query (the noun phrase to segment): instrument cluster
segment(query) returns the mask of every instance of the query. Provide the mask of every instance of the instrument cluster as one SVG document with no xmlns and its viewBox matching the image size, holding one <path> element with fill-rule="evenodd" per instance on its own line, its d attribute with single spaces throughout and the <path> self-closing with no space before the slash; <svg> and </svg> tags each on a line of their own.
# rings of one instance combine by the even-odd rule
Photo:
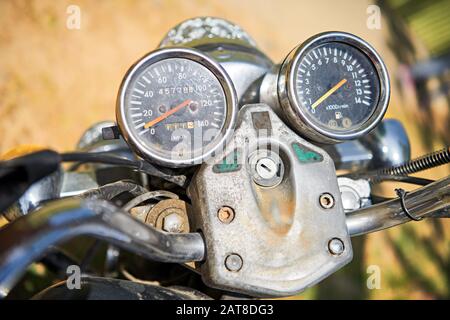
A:
<svg viewBox="0 0 450 320">
<path fill-rule="evenodd" d="M 240 79 L 251 76 L 244 71 L 251 63 L 238 61 L 231 68 L 224 53 L 254 50 L 259 52 L 250 41 L 229 38 L 218 41 L 209 35 L 207 40 L 210 44 L 216 41 L 215 49 L 208 52 L 206 44 L 195 40 L 193 45 L 183 43 L 183 47 L 169 45 L 151 52 L 143 57 L 130 68 L 123 80 L 118 95 L 116 115 L 120 133 L 137 154 L 150 161 L 169 167 L 180 167 L 200 164 L 224 146 L 232 135 L 235 127 L 238 110 L 246 101 L 267 102 L 295 132 L 313 142 L 321 144 L 332 144 L 358 138 L 368 133 L 382 120 L 388 105 L 390 88 L 387 70 L 380 56 L 368 43 L 354 35 L 342 32 L 327 32 L 313 36 L 292 50 L 281 63 L 272 67 L 263 78 L 253 82 L 251 87 L 244 89 L 252 98 L 237 96 L 235 87 L 241 83 Z M 238 72 L 241 63 L 242 71 Z"/>
</svg>

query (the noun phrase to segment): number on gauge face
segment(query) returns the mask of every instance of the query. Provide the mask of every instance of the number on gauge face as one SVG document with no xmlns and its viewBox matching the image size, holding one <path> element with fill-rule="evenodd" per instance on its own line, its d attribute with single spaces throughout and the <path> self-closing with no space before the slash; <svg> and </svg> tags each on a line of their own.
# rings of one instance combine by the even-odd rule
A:
<svg viewBox="0 0 450 320">
<path fill-rule="evenodd" d="M 219 136 L 226 120 L 226 98 L 220 82 L 212 72 L 200 63 L 186 58 L 169 58 L 155 63 L 145 68 L 131 80 L 130 85 L 125 97 L 125 104 L 127 121 L 133 134 L 153 153 L 164 159 L 188 159 L 198 156 L 211 147 Z"/>
<path fill-rule="evenodd" d="M 349 131 L 359 127 L 368 120 L 377 107 L 380 93 L 380 85 L 376 69 L 368 57 L 360 50 L 350 45 L 338 42 L 330 42 L 311 49 L 300 58 L 296 72 L 295 86 L 297 99 L 307 116 L 314 123 L 327 130 L 340 132 Z"/>
</svg>

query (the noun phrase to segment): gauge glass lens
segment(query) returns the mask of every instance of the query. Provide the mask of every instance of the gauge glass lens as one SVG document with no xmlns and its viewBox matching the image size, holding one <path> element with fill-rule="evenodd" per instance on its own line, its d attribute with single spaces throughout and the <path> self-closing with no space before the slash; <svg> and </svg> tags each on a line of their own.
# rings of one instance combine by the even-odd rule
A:
<svg viewBox="0 0 450 320">
<path fill-rule="evenodd" d="M 132 135 L 148 150 L 157 157 L 167 160 L 193 159 L 202 155 L 215 146 L 215 142 L 219 139 L 227 117 L 227 105 L 226 96 L 219 80 L 209 69 L 200 63 L 186 58 L 168 58 L 141 68 L 131 79 L 125 95 L 125 117 Z"/>
<path fill-rule="evenodd" d="M 380 94 L 380 84 L 377 71 L 370 59 L 360 50 L 351 45 L 340 42 L 329 42 L 307 50 L 298 61 L 295 80 L 296 98 L 307 117 L 320 127 L 328 131 L 341 132 L 350 131 L 360 128 L 371 116 L 377 107 Z"/>
</svg>

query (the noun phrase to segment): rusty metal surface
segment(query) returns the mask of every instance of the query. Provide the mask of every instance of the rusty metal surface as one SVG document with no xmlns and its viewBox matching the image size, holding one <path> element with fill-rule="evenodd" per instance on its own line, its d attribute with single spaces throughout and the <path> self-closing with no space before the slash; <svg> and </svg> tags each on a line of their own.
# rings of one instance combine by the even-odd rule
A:
<svg viewBox="0 0 450 320">
<path fill-rule="evenodd" d="M 158 229 L 163 229 L 165 220 L 169 215 L 176 215 L 180 217 L 181 221 L 180 228 L 179 232 L 183 233 L 187 233 L 190 229 L 189 225 L 188 208 L 188 204 L 182 200 L 176 199 L 170 199 L 166 200 L 163 200 L 157 203 L 149 212 L 146 218 L 145 222 L 153 226 Z"/>
<path fill-rule="evenodd" d="M 350 261 L 352 257 L 352 249 L 347 230 L 333 163 L 330 157 L 321 149 L 300 138 L 284 125 L 268 106 L 262 104 L 246 105 L 239 113 L 238 127 L 233 140 L 225 151 L 224 156 L 239 149 L 242 165 L 236 170 L 213 171 L 215 163 L 204 164 L 189 187 L 189 193 L 196 213 L 194 229 L 202 229 L 206 242 L 207 260 L 200 267 L 204 282 L 213 287 L 227 289 L 257 296 L 284 296 L 297 293 L 321 280 Z M 265 188 L 254 183 L 247 159 L 259 141 L 263 143 L 259 145 L 259 150 L 266 148 L 277 151 L 284 163 L 285 173 L 281 184 L 271 188 Z M 259 135 L 252 121 L 252 115 L 256 112 L 268 112 L 272 130 L 272 136 Z M 217 211 L 225 205 L 234 209 L 235 215 L 232 223 L 224 224 L 218 219 Z M 336 200 L 334 206 L 329 209 L 322 208 L 319 203 L 319 196 L 326 192 L 332 194 Z M 342 239 L 345 251 L 337 255 L 330 253 L 329 243 L 336 238 Z M 311 152 L 306 154 L 315 156 L 301 157 L 294 151 L 293 144 Z M 223 160 L 219 157 L 216 164 Z"/>
</svg>

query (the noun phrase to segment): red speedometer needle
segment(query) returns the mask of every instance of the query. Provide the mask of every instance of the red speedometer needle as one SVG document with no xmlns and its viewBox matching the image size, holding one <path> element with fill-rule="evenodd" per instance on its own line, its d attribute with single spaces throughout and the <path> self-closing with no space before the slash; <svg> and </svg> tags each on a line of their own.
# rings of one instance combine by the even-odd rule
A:
<svg viewBox="0 0 450 320">
<path fill-rule="evenodd" d="M 146 129 L 151 127 L 165 119 L 178 111 L 184 107 L 185 107 L 191 103 L 192 101 L 193 100 L 190 99 L 186 100 L 177 106 L 161 115 L 158 117 L 146 123 L 144 126 Z"/>
</svg>

